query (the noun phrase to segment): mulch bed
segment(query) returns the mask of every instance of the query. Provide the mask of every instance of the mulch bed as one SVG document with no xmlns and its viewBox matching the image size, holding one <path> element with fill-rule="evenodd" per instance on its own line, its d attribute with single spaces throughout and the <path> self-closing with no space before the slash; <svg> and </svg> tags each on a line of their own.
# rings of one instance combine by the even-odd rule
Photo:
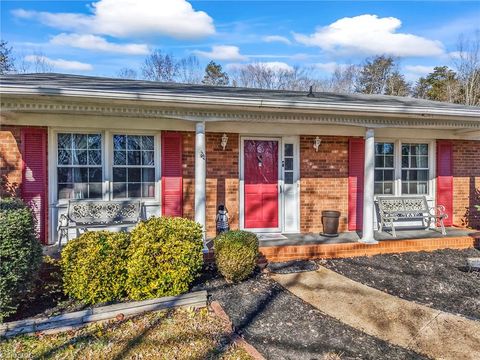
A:
<svg viewBox="0 0 480 360">
<path fill-rule="evenodd" d="M 377 255 L 370 257 L 360 257 L 322 261 L 321 264 L 353 280 L 402 298 L 413 301 L 441 310 L 462 315 L 469 318 L 480 320 L 480 272 L 476 271 L 469 272 L 466 266 L 466 257 L 480 257 L 480 250 L 473 249 L 457 250 L 449 249 L 427 252 Z"/>
<path fill-rule="evenodd" d="M 232 321 L 238 334 L 243 335 L 246 340 L 268 359 L 322 359 L 326 357 L 346 359 L 424 359 L 421 355 L 392 345 L 346 325 L 322 313 L 284 289 L 266 275 L 257 273 L 254 277 L 239 284 L 228 284 L 212 272 L 206 274 L 193 290 L 207 290 L 211 296 L 211 300 L 217 300 L 225 310 Z M 290 269 L 300 271 L 308 264 L 302 264 L 298 267 L 294 266 Z"/>
</svg>

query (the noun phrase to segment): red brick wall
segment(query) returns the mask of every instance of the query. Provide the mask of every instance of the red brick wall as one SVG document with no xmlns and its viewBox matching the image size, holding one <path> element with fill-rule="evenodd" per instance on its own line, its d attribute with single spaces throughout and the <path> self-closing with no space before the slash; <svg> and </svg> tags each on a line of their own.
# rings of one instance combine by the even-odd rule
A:
<svg viewBox="0 0 480 360">
<path fill-rule="evenodd" d="M 10 192 L 8 188 L 20 186 L 22 182 L 22 166 L 21 143 L 20 127 L 16 126 L 0 126 L 0 180 L 1 184 L 0 189 L 0 195 L 3 196 Z"/>
<path fill-rule="evenodd" d="M 454 186 L 453 203 L 453 221 L 455 225 L 464 226 L 468 226 L 473 228 L 480 229 L 480 213 L 473 205 L 480 205 L 480 141 L 456 140 L 451 143 L 453 143 L 453 164 Z"/>
<path fill-rule="evenodd" d="M 301 135 L 300 140 L 300 227 L 301 232 L 317 232 L 322 231 L 321 218 L 321 212 L 324 210 L 336 210 L 341 212 L 339 231 L 347 231 L 348 203 L 348 137 L 332 136 L 321 136 L 322 142 L 317 153 L 313 147 L 315 136 Z"/>
<path fill-rule="evenodd" d="M 206 140 L 207 178 L 206 189 L 207 193 L 206 210 L 206 220 L 207 236 L 214 236 L 216 232 L 216 226 L 215 221 L 218 204 L 224 204 L 227 208 L 229 212 L 230 229 L 238 229 L 239 225 L 239 135 L 234 133 L 228 133 L 228 142 L 224 151 L 221 146 L 221 140 L 223 133 L 206 133 Z"/>
<path fill-rule="evenodd" d="M 183 175 L 183 217 L 193 220 L 195 215 L 194 211 L 194 207 L 195 175 L 195 132 L 183 132 L 183 148 L 182 146 L 183 153 L 182 157 Z"/>
</svg>

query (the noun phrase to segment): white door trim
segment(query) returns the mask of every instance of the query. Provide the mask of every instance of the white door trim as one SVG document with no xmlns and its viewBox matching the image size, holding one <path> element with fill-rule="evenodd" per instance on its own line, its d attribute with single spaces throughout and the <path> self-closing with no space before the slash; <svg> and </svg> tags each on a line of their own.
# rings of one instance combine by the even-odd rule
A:
<svg viewBox="0 0 480 360">
<path fill-rule="evenodd" d="M 281 169 L 282 177 L 281 176 L 282 184 L 281 192 L 282 196 L 282 218 L 283 220 L 282 233 L 300 233 L 300 141 L 299 136 L 284 136 L 282 139 L 282 151 L 281 149 L 282 157 Z M 286 205 L 286 186 L 284 176 L 285 172 L 284 168 L 285 154 L 285 144 L 293 144 L 293 183 L 295 194 L 294 200 L 294 204 Z M 287 230 L 287 218 L 286 220 L 287 211 L 294 216 L 294 226 Z"/>
<path fill-rule="evenodd" d="M 283 228 L 283 208 L 283 203 L 281 195 L 281 188 L 283 183 L 281 166 L 282 156 L 281 147 L 283 146 L 282 137 L 250 136 L 240 136 L 240 141 L 239 164 L 240 169 L 239 173 L 240 177 L 239 181 L 240 197 L 239 218 L 240 222 L 239 226 L 241 230 L 246 230 L 257 233 L 274 232 L 280 232 Z M 278 228 L 245 228 L 245 219 L 244 188 L 244 140 L 254 140 L 277 141 L 278 143 L 278 193 Z"/>
</svg>

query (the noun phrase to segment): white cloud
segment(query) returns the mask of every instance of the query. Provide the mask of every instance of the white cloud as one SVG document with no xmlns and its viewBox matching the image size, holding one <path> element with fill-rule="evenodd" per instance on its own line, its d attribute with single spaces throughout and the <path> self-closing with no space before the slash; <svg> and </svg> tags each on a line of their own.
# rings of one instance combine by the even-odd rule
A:
<svg viewBox="0 0 480 360">
<path fill-rule="evenodd" d="M 282 62 L 273 61 L 271 62 L 257 62 L 244 64 L 238 63 L 231 63 L 226 65 L 227 70 L 232 71 L 238 70 L 242 68 L 244 68 L 250 65 L 254 66 L 258 66 L 276 71 L 286 71 L 290 72 L 294 70 L 294 68 L 290 65 L 286 63 Z"/>
<path fill-rule="evenodd" d="M 319 69 L 325 72 L 332 73 L 338 68 L 341 68 L 347 66 L 344 64 L 339 64 L 335 62 L 328 62 L 326 63 L 318 63 L 314 64 L 314 67 Z"/>
<path fill-rule="evenodd" d="M 287 38 L 283 36 L 277 35 L 268 35 L 270 36 L 265 36 L 261 39 L 265 42 L 278 42 L 283 43 L 288 45 L 291 44 L 291 41 Z"/>
<path fill-rule="evenodd" d="M 73 61 L 61 59 L 52 59 L 45 56 L 39 55 L 28 55 L 24 57 L 25 61 L 34 63 L 40 61 L 52 66 L 52 67 L 64 70 L 75 71 L 89 71 L 93 70 L 93 66 L 90 64 L 77 61 Z"/>
<path fill-rule="evenodd" d="M 152 36 L 164 35 L 182 39 L 190 39 L 203 37 L 216 33 L 212 18 L 206 13 L 202 11 L 195 11 L 189 2 L 181 0 L 100 0 L 90 5 L 92 14 L 39 12 L 20 9 L 13 10 L 13 15 L 20 18 L 35 19 L 51 27 L 84 33 L 103 34 L 118 37 L 147 35 Z"/>
<path fill-rule="evenodd" d="M 322 27 L 318 27 L 312 35 L 294 34 L 295 40 L 307 46 L 316 46 L 327 51 L 343 54 L 351 54 L 374 55 L 385 54 L 402 57 L 411 56 L 435 56 L 442 55 L 444 51 L 442 43 L 438 41 L 432 40 L 412 34 L 395 32 L 401 27 L 401 22 L 398 18 L 390 17 L 380 18 L 376 15 L 367 14 L 354 17 L 346 17 L 338 20 L 327 26 Z"/>
<path fill-rule="evenodd" d="M 424 76 L 422 75 L 426 75 L 434 71 L 434 66 L 414 65 L 407 65 L 403 68 L 407 71 L 412 74 Z"/>
<path fill-rule="evenodd" d="M 118 44 L 109 42 L 104 38 L 96 35 L 86 34 L 70 34 L 62 33 L 55 36 L 50 40 L 50 44 L 69 46 L 89 50 L 95 50 L 99 51 L 137 55 L 146 55 L 149 51 L 147 44 Z"/>
<path fill-rule="evenodd" d="M 219 45 L 215 46 L 212 46 L 212 50 L 210 52 L 206 51 L 202 51 L 198 50 L 194 51 L 195 54 L 212 60 L 227 61 L 242 61 L 247 60 L 246 56 L 240 54 L 240 50 L 237 46 L 223 45 Z"/>
</svg>

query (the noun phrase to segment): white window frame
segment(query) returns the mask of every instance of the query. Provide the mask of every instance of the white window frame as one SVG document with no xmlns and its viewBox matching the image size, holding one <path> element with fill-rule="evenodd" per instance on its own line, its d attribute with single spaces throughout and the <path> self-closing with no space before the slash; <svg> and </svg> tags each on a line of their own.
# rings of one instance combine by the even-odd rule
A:
<svg viewBox="0 0 480 360">
<path fill-rule="evenodd" d="M 406 197 L 413 196 L 426 196 L 427 200 L 431 201 L 435 201 L 436 187 L 435 179 L 436 177 L 436 141 L 429 139 L 408 139 L 380 138 L 376 138 L 374 143 L 387 142 L 394 143 L 394 194 L 390 195 L 375 194 L 375 199 L 379 196 L 402 196 Z M 428 159 L 429 163 L 428 190 L 428 194 L 402 194 L 401 187 L 402 182 L 401 177 L 402 166 L 401 161 L 401 150 L 402 144 L 428 144 Z"/>
<path fill-rule="evenodd" d="M 113 201 L 113 182 L 114 152 L 113 135 L 128 135 L 132 136 L 136 135 L 141 136 L 154 136 L 154 157 L 155 181 L 154 179 L 155 187 L 155 196 L 152 198 L 115 198 L 115 200 L 141 199 L 145 205 L 161 204 L 161 164 L 160 165 L 161 157 L 161 132 L 123 130 L 110 130 L 106 132 L 108 135 L 108 146 L 109 150 L 108 155 L 108 198 Z"/>
</svg>

